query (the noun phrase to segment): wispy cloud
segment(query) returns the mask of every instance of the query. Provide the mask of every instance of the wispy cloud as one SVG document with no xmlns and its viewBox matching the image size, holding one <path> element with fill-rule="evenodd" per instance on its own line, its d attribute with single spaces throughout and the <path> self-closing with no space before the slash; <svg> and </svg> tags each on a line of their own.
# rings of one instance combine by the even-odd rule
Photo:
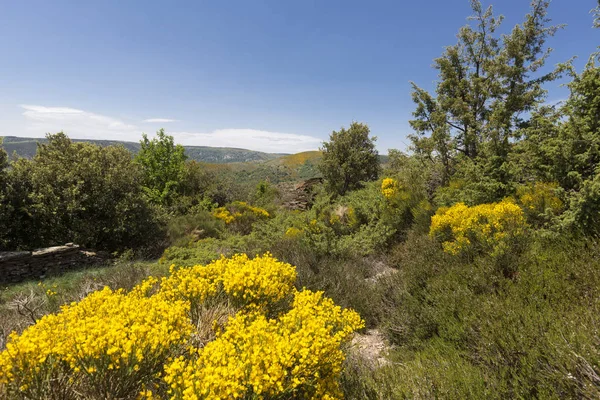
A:
<svg viewBox="0 0 600 400">
<path fill-rule="evenodd" d="M 175 122 L 179 121 L 175 119 L 163 118 L 149 118 L 151 119 L 146 119 L 141 122 L 148 123 L 166 123 Z"/>
<path fill-rule="evenodd" d="M 171 133 L 179 142 L 190 145 L 197 145 L 219 147 L 234 147 L 269 152 L 292 153 L 311 150 L 316 150 L 321 144 L 323 140 L 311 136 L 260 130 L 250 129 L 220 129 L 209 133 L 191 132 L 173 132 Z"/>
<path fill-rule="evenodd" d="M 78 109 L 66 107 L 51 107 L 36 105 L 20 105 L 24 109 L 23 116 L 27 119 L 24 128 L 26 136 L 40 136 L 47 132 L 53 132 L 62 131 L 75 138 L 125 140 L 140 136 L 140 131 L 138 127 L 132 124 L 127 123 L 119 119 L 98 114 Z"/>
<path fill-rule="evenodd" d="M 37 105 L 20 105 L 23 110 L 22 114 L 25 118 L 11 134 L 18 136 L 40 137 L 49 132 L 63 131 L 72 138 L 138 141 L 141 137 L 142 129 L 134 124 L 126 122 L 120 119 L 74 108 L 66 107 L 52 107 Z M 181 132 L 167 131 L 174 137 L 176 142 L 185 145 L 191 145 L 221 147 L 234 147 L 267 152 L 292 153 L 317 149 L 322 143 L 322 139 L 312 136 L 252 129 L 220 129 L 208 132 L 185 131 Z M 144 121 L 164 123 L 176 120 L 163 118 L 153 118 Z"/>
</svg>

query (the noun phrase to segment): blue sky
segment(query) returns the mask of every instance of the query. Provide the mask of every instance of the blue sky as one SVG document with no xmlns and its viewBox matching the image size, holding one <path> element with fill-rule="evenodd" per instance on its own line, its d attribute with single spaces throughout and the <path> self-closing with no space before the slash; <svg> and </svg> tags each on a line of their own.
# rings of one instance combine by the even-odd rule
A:
<svg viewBox="0 0 600 400">
<path fill-rule="evenodd" d="M 431 66 L 433 59 L 441 54 L 444 46 L 455 44 L 455 34 L 471 12 L 468 0 L 390 1 L 129 1 L 18 1 L 0 0 L 0 121 L 0 135 L 40 137 L 49 132 L 63 130 L 72 137 L 138 141 L 142 132 L 152 133 L 162 126 L 182 144 L 240 147 L 273 152 L 292 152 L 314 149 L 332 132 L 354 120 L 368 123 L 382 153 L 389 148 L 406 148 L 413 105 L 410 95 L 410 81 L 431 89 L 437 73 Z M 576 55 L 579 70 L 600 42 L 600 29 L 593 30 L 590 12 L 597 0 L 554 0 L 549 9 L 553 22 L 568 24 L 548 44 L 556 49 L 549 61 L 550 66 Z M 523 18 L 528 9 L 528 0 L 498 0 L 493 3 L 496 13 L 505 15 L 505 31 Z M 549 87 L 549 102 L 567 97 L 566 89 L 553 84 Z"/>
</svg>

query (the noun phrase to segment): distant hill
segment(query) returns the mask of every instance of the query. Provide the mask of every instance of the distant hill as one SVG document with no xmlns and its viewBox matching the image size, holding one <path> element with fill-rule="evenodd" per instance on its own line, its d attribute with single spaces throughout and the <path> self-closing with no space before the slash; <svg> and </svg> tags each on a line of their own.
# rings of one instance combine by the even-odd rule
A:
<svg viewBox="0 0 600 400">
<path fill-rule="evenodd" d="M 189 159 L 201 162 L 222 164 L 229 163 L 241 163 L 267 161 L 275 159 L 285 154 L 268 153 L 244 149 L 234 148 L 199 146 L 184 146 L 185 152 Z M 9 155 L 12 155 L 14 151 L 19 156 L 27 158 L 32 158 L 36 153 L 38 142 L 42 143 L 46 142 L 46 138 L 27 138 L 11 136 L 5 136 L 3 139 L 3 146 Z M 122 145 L 133 153 L 137 153 L 140 147 L 140 143 L 134 142 L 103 140 L 93 140 L 71 139 L 75 142 L 87 142 L 97 144 L 102 146 L 117 145 Z"/>
</svg>

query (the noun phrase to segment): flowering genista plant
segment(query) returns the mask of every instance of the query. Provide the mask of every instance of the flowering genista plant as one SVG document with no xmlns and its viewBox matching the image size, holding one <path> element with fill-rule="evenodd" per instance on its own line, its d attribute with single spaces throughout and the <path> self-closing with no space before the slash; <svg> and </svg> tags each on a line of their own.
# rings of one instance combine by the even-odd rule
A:
<svg viewBox="0 0 600 400">
<path fill-rule="evenodd" d="M 527 225 L 523 211 L 518 205 L 508 199 L 498 203 L 484 204 L 470 207 L 462 203 L 458 203 L 447 209 L 441 209 L 431 218 L 430 236 L 434 237 L 441 241 L 445 252 L 452 254 L 457 254 L 478 249 L 490 251 L 493 255 L 501 253 L 506 247 L 509 242 L 522 236 Z"/>
<path fill-rule="evenodd" d="M 0 395 L 9 398 L 136 398 L 146 397 L 180 399 L 273 398 L 324 399 L 340 398 L 338 380 L 344 358 L 342 346 L 356 329 L 363 327 L 364 323 L 356 312 L 340 308 L 321 293 L 294 289 L 295 267 L 275 260 L 269 253 L 251 259 L 244 255 L 222 258 L 207 265 L 179 269 L 172 267 L 170 276 L 160 279 L 150 277 L 128 293 L 107 288 L 91 294 L 80 302 L 64 306 L 59 313 L 46 316 L 20 334 L 12 334 L 6 348 L 0 355 Z M 217 329 L 216 319 L 206 319 L 207 310 L 227 304 L 230 318 Z M 211 341 L 199 343 L 200 331 L 218 329 Z"/>
<path fill-rule="evenodd" d="M 166 382 L 170 384 L 174 398 L 188 399 L 263 398 L 331 399 L 341 397 L 337 380 L 345 357 L 340 347 L 353 331 L 364 325 L 360 318 L 354 311 L 343 310 L 320 292 L 301 291 L 296 293 L 291 310 L 276 319 L 270 319 L 259 313 L 239 313 L 229 322 L 225 331 L 202 349 L 195 349 L 195 359 L 178 358 L 166 368 Z"/>
<path fill-rule="evenodd" d="M 398 183 L 395 179 L 391 178 L 386 178 L 382 180 L 381 191 L 383 195 L 386 199 L 392 199 L 396 194 L 399 189 L 399 187 Z"/>
<path fill-rule="evenodd" d="M 268 253 L 263 256 L 251 259 L 245 254 L 234 255 L 231 259 L 223 257 L 205 266 L 198 266 L 177 269 L 172 267 L 170 276 L 162 279 L 158 296 L 169 301 L 184 300 L 190 305 L 192 320 L 196 323 L 202 308 L 211 302 L 222 300 L 228 301 L 238 308 L 250 306 L 257 307 L 264 307 L 281 300 L 292 292 L 296 278 L 296 269 L 289 264 L 278 261 Z"/>
<path fill-rule="evenodd" d="M 241 233 L 248 234 L 253 223 L 260 220 L 268 219 L 271 215 L 265 209 L 247 204 L 246 202 L 237 201 L 226 205 L 227 206 L 216 208 L 213 212 L 213 216 L 225 222 L 226 225 L 232 229 Z"/>
<path fill-rule="evenodd" d="M 160 373 L 164 363 L 186 343 L 193 329 L 188 317 L 189 305 L 182 301 L 168 302 L 158 297 L 144 298 L 105 288 L 88 296 L 80 302 L 64 306 L 60 313 L 45 316 L 19 336 L 13 332 L 4 351 L 0 355 L 0 380 L 4 394 L 10 398 L 27 398 L 31 399 L 56 398 L 60 392 L 88 392 L 88 396 L 101 396 L 105 394 L 118 398 L 123 398 L 150 382 L 155 374 Z"/>
</svg>

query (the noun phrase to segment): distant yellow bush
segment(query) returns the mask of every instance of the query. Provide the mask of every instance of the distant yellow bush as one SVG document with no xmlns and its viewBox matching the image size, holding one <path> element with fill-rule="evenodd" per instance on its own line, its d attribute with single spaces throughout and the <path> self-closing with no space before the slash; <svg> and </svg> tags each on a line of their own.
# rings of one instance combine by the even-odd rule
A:
<svg viewBox="0 0 600 400">
<path fill-rule="evenodd" d="M 246 203 L 247 202 L 235 201 L 223 207 L 216 208 L 213 212 L 214 217 L 223 221 L 233 229 L 242 233 L 249 233 L 254 222 L 266 219 L 270 217 L 269 212 L 262 208 L 253 206 Z"/>
<path fill-rule="evenodd" d="M 533 184 L 522 186 L 517 189 L 517 197 L 525 212 L 529 219 L 535 222 L 544 217 L 542 216 L 548 212 L 555 214 L 560 213 L 564 208 L 564 204 L 560 198 L 556 194 L 559 187 L 557 183 L 536 182 Z"/>
<path fill-rule="evenodd" d="M 382 182 L 381 188 L 381 192 L 386 199 L 392 199 L 397 193 L 399 189 L 399 185 L 397 181 L 395 179 L 391 178 L 385 178 Z"/>
<path fill-rule="evenodd" d="M 295 238 L 302 234 L 303 230 L 295 227 L 291 227 L 287 229 L 285 233 L 285 236 L 289 238 Z"/>
<path fill-rule="evenodd" d="M 430 235 L 441 241 L 444 249 L 447 253 L 456 254 L 473 250 L 477 248 L 489 251 L 493 254 L 499 254 L 505 249 L 509 241 L 517 239 L 522 236 L 526 227 L 526 223 L 523 211 L 518 205 L 508 199 L 498 203 L 484 204 L 471 207 L 467 206 L 463 203 L 458 203 L 449 208 L 441 209 L 431 218 Z"/>
<path fill-rule="evenodd" d="M 127 293 L 105 289 L 91 294 L 82 301 L 63 307 L 60 313 L 46 316 L 19 335 L 11 334 L 6 350 L 0 353 L 0 398 L 117 398 L 154 397 L 180 399 L 275 398 L 340 399 L 338 381 L 344 359 L 342 344 L 348 341 L 352 332 L 365 325 L 357 313 L 337 306 L 321 292 L 297 291 L 294 286 L 296 275 L 295 268 L 266 254 L 252 259 L 244 255 L 222 258 L 207 265 L 178 269 L 172 266 L 170 276 L 160 279 L 150 277 Z M 216 305 L 215 301 L 225 302 L 233 315 L 212 341 L 198 345 L 194 338 L 208 321 L 199 319 L 196 311 Z"/>
</svg>

